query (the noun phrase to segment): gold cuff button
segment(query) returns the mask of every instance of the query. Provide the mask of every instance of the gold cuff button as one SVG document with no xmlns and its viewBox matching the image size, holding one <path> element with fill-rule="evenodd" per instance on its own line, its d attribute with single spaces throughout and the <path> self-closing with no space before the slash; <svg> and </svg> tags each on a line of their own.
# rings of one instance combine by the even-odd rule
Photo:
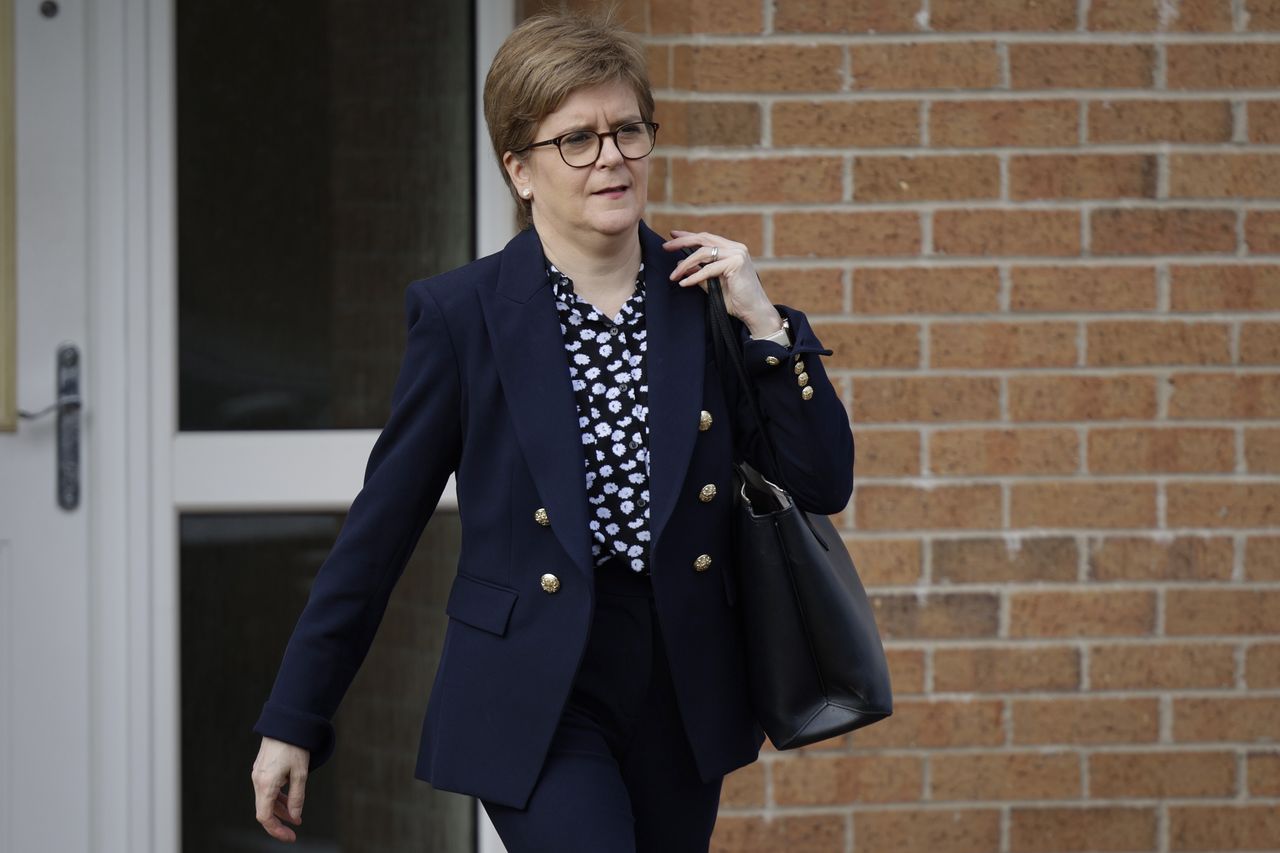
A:
<svg viewBox="0 0 1280 853">
<path fill-rule="evenodd" d="M 543 526 L 550 526 L 550 520 L 547 511 L 544 507 L 540 507 L 535 511 L 534 516 L 536 522 Z"/>
<path fill-rule="evenodd" d="M 805 371 L 805 366 L 803 361 L 798 358 L 794 366 L 794 372 L 799 375 Z"/>
<path fill-rule="evenodd" d="M 780 360 L 776 356 L 770 355 L 765 358 L 766 363 L 770 366 L 775 366 L 779 364 Z"/>
<path fill-rule="evenodd" d="M 702 487 L 699 493 L 699 500 L 703 502 L 710 502 L 715 497 L 717 490 L 715 484 L 708 483 Z"/>
<path fill-rule="evenodd" d="M 699 431 L 706 431 L 711 427 L 713 420 L 711 413 L 706 410 L 701 410 L 700 414 L 698 427 Z"/>
<path fill-rule="evenodd" d="M 560 581 L 556 575 L 549 573 L 542 575 L 540 581 L 542 589 L 549 594 L 557 592 L 560 587 Z"/>
<path fill-rule="evenodd" d="M 802 372 L 798 375 L 796 380 L 799 386 L 807 386 L 809 378 L 807 372 Z"/>
<path fill-rule="evenodd" d="M 803 399 L 807 401 L 812 398 L 814 392 L 812 386 L 807 386 L 802 389 L 801 395 Z"/>
<path fill-rule="evenodd" d="M 711 556 L 707 554 L 700 554 L 695 560 L 693 565 L 696 571 L 701 572 L 705 571 L 710 567 L 712 560 Z"/>
</svg>

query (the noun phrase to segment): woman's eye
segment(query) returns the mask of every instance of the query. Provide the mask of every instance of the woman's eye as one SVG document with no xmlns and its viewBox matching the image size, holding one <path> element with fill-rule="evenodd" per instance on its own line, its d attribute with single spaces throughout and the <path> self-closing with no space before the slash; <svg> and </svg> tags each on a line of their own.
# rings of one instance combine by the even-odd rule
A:
<svg viewBox="0 0 1280 853">
<path fill-rule="evenodd" d="M 641 125 L 632 124 L 621 127 L 618 132 L 621 137 L 626 138 L 634 138 L 642 135 L 643 129 Z"/>
<path fill-rule="evenodd" d="M 591 138 L 591 134 L 583 132 L 575 132 L 569 134 L 562 138 L 562 144 L 573 146 L 582 146 L 587 144 Z"/>
</svg>

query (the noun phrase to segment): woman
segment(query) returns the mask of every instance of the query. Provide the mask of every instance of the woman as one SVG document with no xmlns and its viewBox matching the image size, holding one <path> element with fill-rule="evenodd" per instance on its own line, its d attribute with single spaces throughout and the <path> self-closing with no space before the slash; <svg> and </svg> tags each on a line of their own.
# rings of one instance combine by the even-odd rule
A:
<svg viewBox="0 0 1280 853">
<path fill-rule="evenodd" d="M 424 723 L 415 775 L 436 787 L 479 797 L 509 851 L 707 850 L 725 773 L 754 761 L 764 737 L 749 708 L 730 542 L 732 460 L 744 457 L 761 470 L 770 471 L 733 382 L 721 382 L 707 331 L 705 281 L 718 276 L 787 482 L 806 511 L 838 513 L 851 495 L 853 446 L 847 415 L 817 355 L 827 354 L 800 310 L 769 303 L 744 245 L 715 234 L 676 231 L 665 241 L 643 223 L 655 108 L 639 45 L 610 21 L 557 13 L 529 18 L 504 42 L 485 80 L 485 113 L 494 149 L 519 208 L 521 229 L 503 251 L 407 288 L 408 341 L 390 412 L 343 530 L 318 573 L 254 732 L 264 735 L 253 773 L 258 819 L 273 837 L 294 841 L 307 777 L 333 753 L 331 717 L 367 651 L 390 594 L 451 472 L 455 472 L 462 529 L 461 555 L 446 607 L 449 624 Z"/>
</svg>

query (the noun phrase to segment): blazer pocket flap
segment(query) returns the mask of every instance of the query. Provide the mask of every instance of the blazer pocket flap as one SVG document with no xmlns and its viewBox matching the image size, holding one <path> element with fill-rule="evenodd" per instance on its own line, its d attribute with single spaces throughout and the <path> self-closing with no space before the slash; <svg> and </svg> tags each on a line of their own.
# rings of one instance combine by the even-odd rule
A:
<svg viewBox="0 0 1280 853">
<path fill-rule="evenodd" d="M 475 627 L 501 636 L 505 635 L 510 614 L 518 595 L 515 590 L 489 583 L 464 574 L 457 574 L 452 585 L 445 609 L 447 615 Z"/>
</svg>

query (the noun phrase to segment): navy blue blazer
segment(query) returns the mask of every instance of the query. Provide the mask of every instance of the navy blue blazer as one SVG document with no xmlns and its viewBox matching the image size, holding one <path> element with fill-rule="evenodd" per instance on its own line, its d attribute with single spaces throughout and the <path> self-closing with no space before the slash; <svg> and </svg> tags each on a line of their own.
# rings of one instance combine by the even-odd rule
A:
<svg viewBox="0 0 1280 853">
<path fill-rule="evenodd" d="M 518 233 L 502 251 L 407 286 L 408 339 L 387 422 L 369 456 L 363 485 L 309 592 L 254 732 L 310 749 L 310 770 L 322 766 L 334 751 L 333 715 L 367 653 L 394 587 L 453 471 L 462 530 L 460 556 L 446 606 L 448 620 L 441 656 L 426 710 L 415 774 L 435 787 L 524 808 L 538 777 L 586 645 L 594 604 L 594 577 L 580 431 L 564 345 L 537 230 Z M 734 383 L 720 382 L 707 332 L 705 292 L 699 286 L 681 287 L 667 278 L 683 254 L 662 249 L 663 237 L 639 222 L 645 271 L 649 400 L 652 586 L 682 716 L 704 781 L 755 761 L 764 738 L 749 705 L 730 538 L 732 467 L 735 451 L 765 473 L 771 471 Z M 843 510 L 851 496 L 854 449 L 847 413 L 818 355 L 828 354 L 801 310 L 777 304 L 790 323 L 792 347 L 750 338 L 743 323 L 733 319 L 787 481 L 800 508 L 830 514 Z M 805 401 L 792 366 L 802 356 L 813 394 Z M 559 590 L 546 593 L 539 582 L 544 572 L 559 576 Z M 699 490 L 710 482 L 719 488 L 711 502 L 699 501 Z M 704 554 L 712 557 L 710 568 L 696 572 L 693 561 Z M 703 410 L 711 414 L 711 427 L 699 429 Z M 534 520 L 537 509 L 545 508 L 549 525 Z"/>
</svg>

